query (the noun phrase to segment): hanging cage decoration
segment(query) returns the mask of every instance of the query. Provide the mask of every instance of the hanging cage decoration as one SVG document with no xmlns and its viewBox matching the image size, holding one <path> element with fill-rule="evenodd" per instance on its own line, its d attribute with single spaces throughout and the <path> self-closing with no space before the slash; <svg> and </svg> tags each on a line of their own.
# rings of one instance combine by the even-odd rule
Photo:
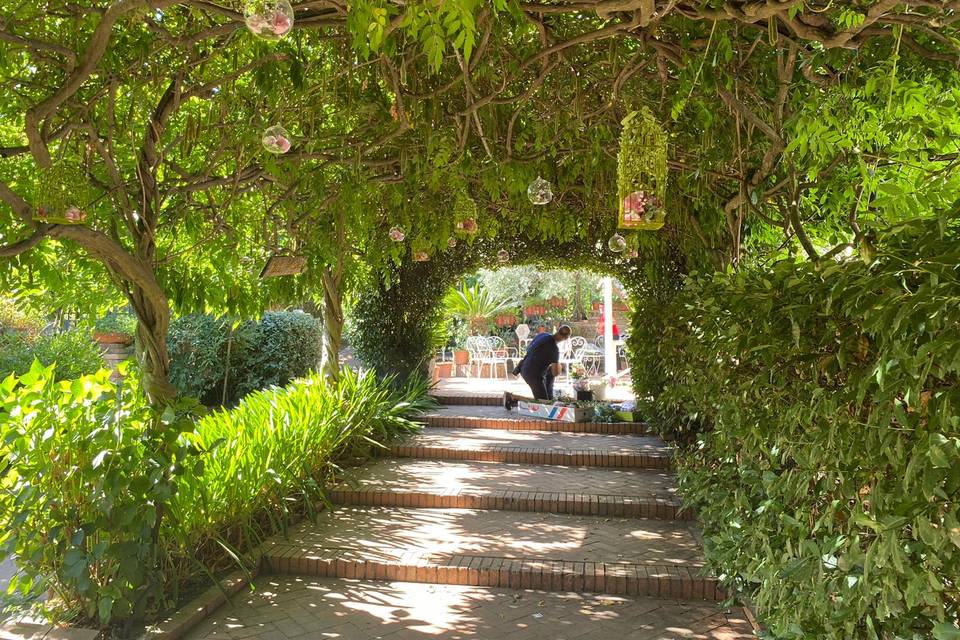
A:
<svg viewBox="0 0 960 640">
<path fill-rule="evenodd" d="M 88 208 L 92 206 L 97 196 L 80 168 L 63 161 L 58 161 L 50 167 L 42 170 L 35 193 L 33 218 L 40 222 L 52 224 L 75 225 L 85 222 L 88 214 Z"/>
<path fill-rule="evenodd" d="M 472 235 L 478 231 L 478 225 L 476 221 L 478 214 L 478 207 L 476 202 L 469 194 L 465 188 L 459 190 L 454 198 L 453 207 L 454 218 L 456 221 L 456 230 L 461 233 Z"/>
<path fill-rule="evenodd" d="M 664 226 L 666 215 L 664 204 L 667 182 L 667 135 L 648 107 L 643 107 L 624 118 L 618 160 L 618 194 L 619 206 L 618 227 L 627 229 L 656 230 Z"/>
</svg>

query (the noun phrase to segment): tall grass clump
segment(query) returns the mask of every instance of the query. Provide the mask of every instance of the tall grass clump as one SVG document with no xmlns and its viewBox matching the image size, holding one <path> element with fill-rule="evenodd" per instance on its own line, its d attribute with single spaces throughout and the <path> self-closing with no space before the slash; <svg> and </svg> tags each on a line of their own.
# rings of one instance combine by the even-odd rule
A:
<svg viewBox="0 0 960 640">
<path fill-rule="evenodd" d="M 203 472 L 181 482 L 171 507 L 178 530 L 170 532 L 171 554 L 182 559 L 193 558 L 211 572 L 227 568 L 266 537 L 285 528 L 292 518 L 310 514 L 323 499 L 323 488 L 344 463 L 354 464 L 376 455 L 389 442 L 420 427 L 411 419 L 429 407 L 427 383 L 415 380 L 403 387 L 346 369 L 337 382 L 331 382 L 318 373 L 295 381 L 283 388 L 273 388 L 251 393 L 235 409 L 218 411 L 199 420 L 194 431 L 183 436 L 189 445 L 202 452 Z"/>
</svg>

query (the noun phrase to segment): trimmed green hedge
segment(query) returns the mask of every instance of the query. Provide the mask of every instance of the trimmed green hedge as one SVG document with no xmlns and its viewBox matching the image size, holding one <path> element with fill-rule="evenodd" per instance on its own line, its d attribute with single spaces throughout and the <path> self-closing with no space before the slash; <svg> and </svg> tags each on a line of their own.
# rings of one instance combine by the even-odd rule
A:
<svg viewBox="0 0 960 640">
<path fill-rule="evenodd" d="M 647 412 L 658 417 L 660 430 L 692 445 L 678 458 L 680 488 L 703 524 L 709 561 L 730 586 L 751 596 L 774 638 L 958 638 L 960 555 L 960 266 L 960 223 L 910 222 L 883 235 L 872 263 L 778 264 L 771 270 L 695 279 L 673 301 L 635 320 L 633 340 L 655 364 L 649 377 L 638 381 L 638 391 L 649 396 Z"/>
<path fill-rule="evenodd" d="M 207 406 L 224 404 L 224 379 L 227 383 L 226 404 L 233 403 L 252 391 L 273 386 L 281 386 L 316 369 L 322 356 L 322 323 L 311 315 L 298 311 L 266 312 L 259 321 L 236 322 L 228 318 L 197 314 L 177 318 L 171 325 L 168 341 L 171 359 L 171 381 L 181 395 L 199 398 Z"/>
</svg>

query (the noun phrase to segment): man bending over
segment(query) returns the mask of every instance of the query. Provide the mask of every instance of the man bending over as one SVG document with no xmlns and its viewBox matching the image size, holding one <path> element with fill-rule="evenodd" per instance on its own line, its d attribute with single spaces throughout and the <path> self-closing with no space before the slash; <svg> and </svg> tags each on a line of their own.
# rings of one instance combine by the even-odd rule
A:
<svg viewBox="0 0 960 640">
<path fill-rule="evenodd" d="M 571 332 L 570 326 L 561 325 L 552 336 L 548 333 L 538 334 L 530 344 L 524 357 L 514 371 L 515 375 L 518 372 L 530 388 L 534 398 L 541 400 L 552 400 L 554 379 L 560 372 L 559 357 L 559 344 L 570 338 Z M 515 403 L 512 396 L 508 391 L 504 393 L 504 407 L 510 409 Z"/>
</svg>

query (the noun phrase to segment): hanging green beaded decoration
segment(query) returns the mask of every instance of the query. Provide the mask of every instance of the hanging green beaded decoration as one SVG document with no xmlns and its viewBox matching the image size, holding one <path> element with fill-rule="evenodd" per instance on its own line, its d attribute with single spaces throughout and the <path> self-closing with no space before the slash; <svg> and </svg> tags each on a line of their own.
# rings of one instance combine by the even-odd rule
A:
<svg viewBox="0 0 960 640">
<path fill-rule="evenodd" d="M 63 162 L 58 162 L 48 168 L 41 170 L 34 200 L 34 219 L 40 222 L 55 224 L 80 224 L 86 221 L 88 210 L 97 196 L 80 169 Z"/>
<path fill-rule="evenodd" d="M 621 134 L 618 161 L 618 190 L 619 208 L 618 227 L 627 229 L 656 230 L 664 226 L 666 215 L 664 206 L 667 178 L 667 135 L 649 109 L 643 108 L 628 115 L 622 122 L 623 128 Z"/>
</svg>

